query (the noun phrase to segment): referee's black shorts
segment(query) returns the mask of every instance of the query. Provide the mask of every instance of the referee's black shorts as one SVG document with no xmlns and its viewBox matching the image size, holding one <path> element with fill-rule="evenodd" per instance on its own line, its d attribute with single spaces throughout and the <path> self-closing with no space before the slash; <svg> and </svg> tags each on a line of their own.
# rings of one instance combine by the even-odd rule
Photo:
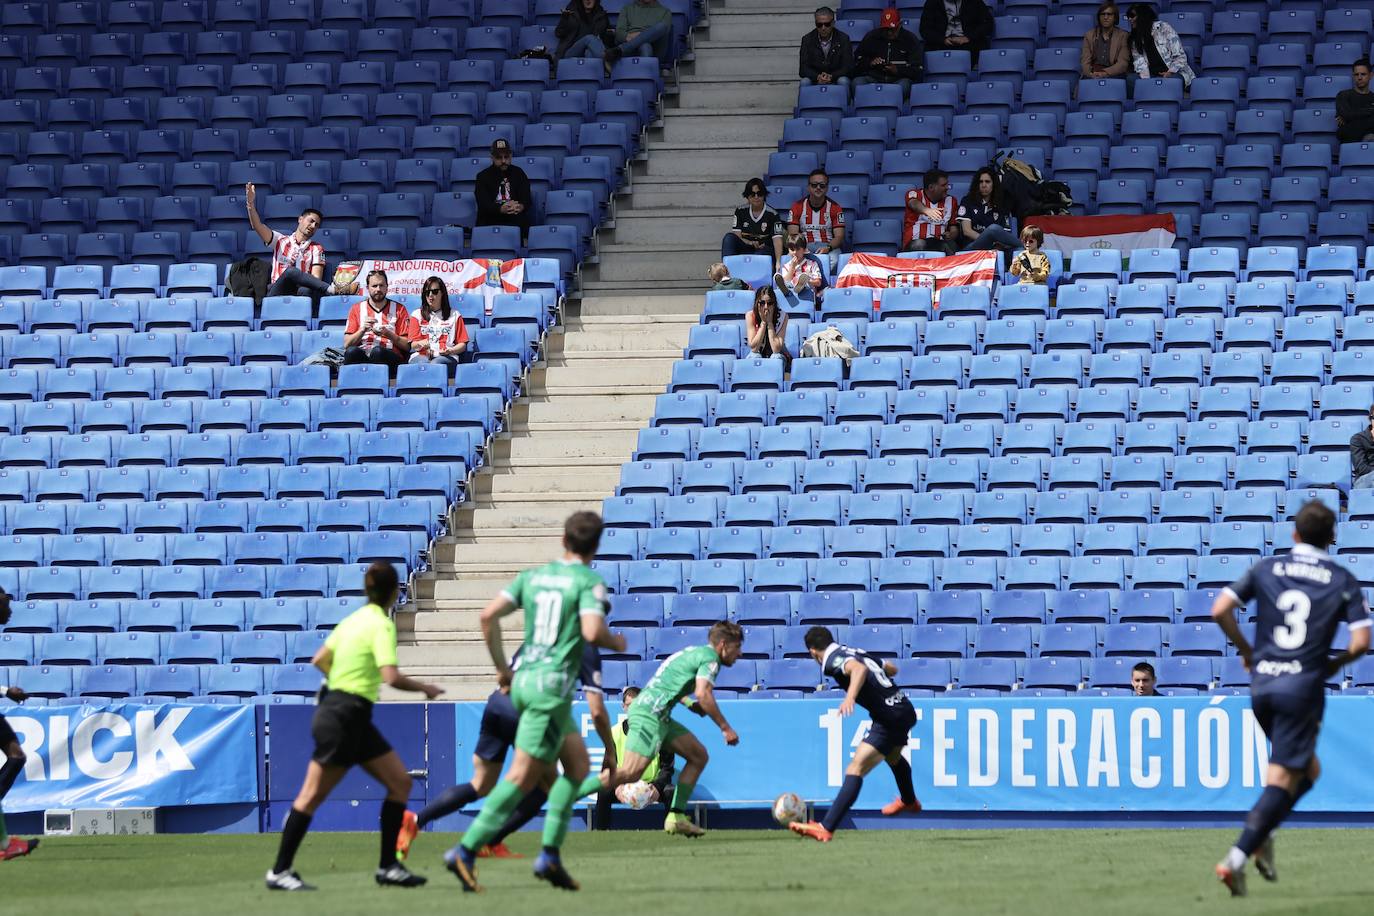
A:
<svg viewBox="0 0 1374 916">
<path fill-rule="evenodd" d="M 321 700 L 314 715 L 311 728 L 316 747 L 311 759 L 324 766 L 350 766 L 367 762 L 384 755 L 393 749 L 371 720 L 372 703 L 356 695 L 339 691 L 329 691 Z"/>
<path fill-rule="evenodd" d="M 2 750 L 11 744 L 18 741 L 18 737 L 6 720 L 4 716 L 0 714 L 0 750 Z"/>
</svg>

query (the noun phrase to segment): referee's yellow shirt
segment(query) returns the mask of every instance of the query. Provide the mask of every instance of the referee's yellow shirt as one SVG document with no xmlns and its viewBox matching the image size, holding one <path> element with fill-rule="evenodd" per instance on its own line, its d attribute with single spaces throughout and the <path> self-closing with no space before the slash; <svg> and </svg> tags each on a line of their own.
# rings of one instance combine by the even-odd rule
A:
<svg viewBox="0 0 1374 916">
<path fill-rule="evenodd" d="M 332 632 L 324 644 L 333 652 L 333 661 L 327 680 L 328 690 L 347 692 L 375 703 L 378 699 L 381 681 L 380 669 L 384 666 L 397 664 L 397 637 L 394 623 L 379 605 L 367 604 L 344 619 Z"/>
</svg>

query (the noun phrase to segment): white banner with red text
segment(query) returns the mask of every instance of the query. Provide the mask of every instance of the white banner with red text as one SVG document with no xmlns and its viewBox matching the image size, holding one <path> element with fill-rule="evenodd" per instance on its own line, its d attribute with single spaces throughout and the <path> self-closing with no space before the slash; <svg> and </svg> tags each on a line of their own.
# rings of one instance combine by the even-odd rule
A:
<svg viewBox="0 0 1374 916">
<path fill-rule="evenodd" d="M 901 287 L 924 287 L 930 289 L 934 306 L 938 309 L 940 292 L 944 287 L 974 285 L 992 287 L 996 276 L 997 256 L 993 251 L 976 251 L 946 257 L 911 259 L 863 253 L 854 253 L 838 275 L 835 286 L 840 287 L 866 287 L 872 290 L 875 311 L 878 307 L 880 294 L 883 289 Z"/>
</svg>

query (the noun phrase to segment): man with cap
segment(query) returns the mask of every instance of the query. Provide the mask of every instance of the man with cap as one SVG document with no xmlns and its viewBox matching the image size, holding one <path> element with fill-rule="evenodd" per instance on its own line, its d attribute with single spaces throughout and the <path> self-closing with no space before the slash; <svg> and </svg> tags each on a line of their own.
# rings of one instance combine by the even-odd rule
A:
<svg viewBox="0 0 1374 916">
<path fill-rule="evenodd" d="M 492 165 L 478 173 L 475 180 L 474 194 L 477 208 L 476 226 L 499 225 L 519 227 L 523 245 L 533 221 L 533 205 L 529 179 L 522 169 L 512 164 L 512 148 L 506 138 L 497 138 L 492 144 L 490 152 Z"/>
<path fill-rule="evenodd" d="M 923 74 L 923 55 L 919 40 L 914 34 L 902 28 L 902 18 L 896 7 L 889 7 L 882 12 L 878 27 L 865 36 L 855 54 L 854 86 L 872 83 L 895 83 L 900 85 L 904 97 L 909 93 L 912 82 L 921 79 Z"/>
</svg>

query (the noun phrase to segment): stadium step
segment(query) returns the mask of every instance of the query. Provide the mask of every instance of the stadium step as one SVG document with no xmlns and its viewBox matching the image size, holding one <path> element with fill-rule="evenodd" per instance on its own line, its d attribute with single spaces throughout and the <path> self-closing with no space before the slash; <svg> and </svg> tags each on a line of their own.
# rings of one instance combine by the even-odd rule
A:
<svg viewBox="0 0 1374 916">
<path fill-rule="evenodd" d="M 699 110 L 717 111 L 721 109 L 751 109 L 755 106 L 776 105 L 779 99 L 796 93 L 796 78 L 772 80 L 752 80 L 743 83 L 736 77 L 719 77 L 698 73 L 684 76 L 679 80 L 680 92 L 679 110 L 684 113 L 692 113 Z"/>
<path fill-rule="evenodd" d="M 621 212 L 626 218 L 636 211 L 675 209 L 685 202 L 694 208 L 709 209 L 719 222 L 741 201 L 742 182 L 733 178 L 726 180 L 718 178 L 696 181 L 644 177 L 636 181 L 627 200 L 623 202 Z"/>
<path fill-rule="evenodd" d="M 665 143 L 696 142 L 759 145 L 759 123 L 761 118 L 774 118 L 785 119 L 791 115 L 791 106 L 776 108 L 759 105 L 732 113 L 710 112 L 698 109 L 676 111 L 666 118 L 660 132 Z M 680 215 L 675 213 L 673 223 Z"/>
<path fill-rule="evenodd" d="M 647 176 L 661 176 L 679 179 L 689 176 L 735 175 L 740 186 L 750 177 L 765 174 L 768 154 L 776 150 L 776 146 L 763 140 L 771 131 L 780 136 L 782 118 L 775 124 L 768 118 L 758 127 L 758 138 L 745 143 L 722 143 L 714 147 L 690 141 L 652 143 L 650 154 L 646 162 L 635 164 Z M 721 213 L 722 222 L 728 219 L 730 213 Z M 626 215 L 624 210 L 617 209 L 617 216 Z M 665 120 L 671 119 L 675 112 L 670 112 Z M 636 184 L 640 180 L 637 173 Z"/>
<path fill-rule="evenodd" d="M 699 238 L 708 237 L 712 234 L 723 235 L 728 226 L 720 209 L 704 210 L 683 208 L 674 211 L 671 219 L 664 219 L 662 213 L 643 212 L 620 216 L 611 234 L 614 242 L 625 242 L 637 244 L 652 244 L 659 243 L 671 245 L 683 237 Z"/>
</svg>

